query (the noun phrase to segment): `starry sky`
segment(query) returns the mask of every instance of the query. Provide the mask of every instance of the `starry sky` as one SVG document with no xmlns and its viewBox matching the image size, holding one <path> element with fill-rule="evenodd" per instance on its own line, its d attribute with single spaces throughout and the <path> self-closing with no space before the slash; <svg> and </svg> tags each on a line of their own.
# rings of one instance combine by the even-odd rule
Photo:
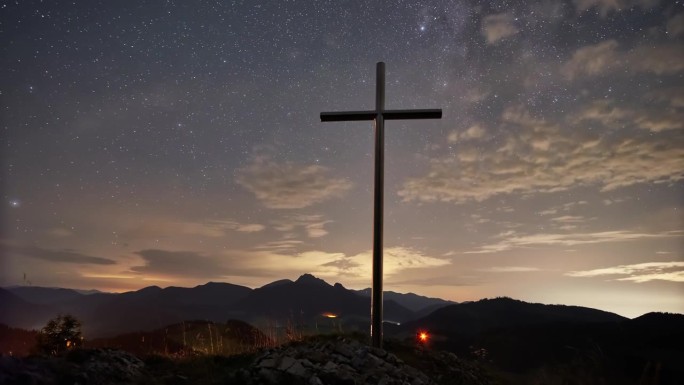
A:
<svg viewBox="0 0 684 385">
<path fill-rule="evenodd" d="M 216 280 L 254 287 L 307 273 L 353 288 L 370 287 L 371 272 L 373 167 L 373 128 L 371 122 L 320 123 L 319 112 L 374 109 L 375 62 L 387 63 L 386 108 L 443 108 L 443 119 L 386 122 L 385 213 L 385 289 L 462 301 L 502 295 L 537 302 L 590 306 L 632 317 L 651 311 L 684 312 L 684 2 L 659 0 L 415 1 L 296 1 L 0 0 L 1 194 L 0 285 L 30 284 L 122 292 L 149 286 L 192 286 Z"/>
</svg>

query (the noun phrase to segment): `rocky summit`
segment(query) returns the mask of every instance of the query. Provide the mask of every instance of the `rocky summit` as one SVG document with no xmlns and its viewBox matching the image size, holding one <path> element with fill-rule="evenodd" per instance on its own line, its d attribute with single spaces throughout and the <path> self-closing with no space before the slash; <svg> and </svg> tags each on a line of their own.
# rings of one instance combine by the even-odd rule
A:
<svg viewBox="0 0 684 385">
<path fill-rule="evenodd" d="M 268 350 L 257 356 L 252 366 L 237 371 L 234 378 L 235 383 L 254 384 L 300 384 L 321 385 L 325 384 L 338 385 L 381 384 L 385 385 L 398 384 L 422 385 L 433 384 L 461 384 L 484 385 L 490 384 L 488 378 L 479 367 L 461 360 L 455 354 L 444 352 L 432 352 L 418 348 L 412 352 L 411 357 L 416 366 L 410 365 L 392 353 L 382 349 L 374 348 L 353 339 L 339 337 L 332 340 L 322 340 L 291 344 Z"/>
<path fill-rule="evenodd" d="M 35 356 L 23 358 L 5 356 L 0 358 L 0 384 L 149 384 L 158 385 L 175 384 L 243 384 L 248 385 L 267 384 L 316 385 L 405 384 L 409 385 L 450 384 L 489 385 L 490 381 L 480 366 L 460 359 L 451 353 L 438 352 L 407 345 L 398 345 L 396 349 L 383 350 L 371 347 L 353 338 L 344 336 L 313 338 L 261 351 L 251 355 L 226 357 L 205 355 L 182 357 L 150 356 L 142 360 L 130 353 L 113 349 L 83 349 L 70 352 L 66 356 L 54 357 Z"/>
</svg>

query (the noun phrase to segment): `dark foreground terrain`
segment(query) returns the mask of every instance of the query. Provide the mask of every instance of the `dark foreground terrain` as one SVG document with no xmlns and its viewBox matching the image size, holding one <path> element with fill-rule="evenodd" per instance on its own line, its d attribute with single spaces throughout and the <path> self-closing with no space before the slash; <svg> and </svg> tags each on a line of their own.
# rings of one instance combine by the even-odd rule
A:
<svg viewBox="0 0 684 385">
<path fill-rule="evenodd" d="M 429 384 L 514 385 L 520 384 L 609 385 L 669 385 L 682 384 L 681 368 L 678 363 L 661 360 L 642 361 L 632 358 L 633 368 L 628 368 L 611 352 L 603 352 L 598 344 L 593 352 L 579 352 L 570 360 L 549 359 L 545 363 L 522 370 L 508 367 L 480 350 L 478 354 L 460 355 L 435 347 L 434 340 L 425 344 L 407 340 L 388 339 L 383 349 L 377 349 L 366 345 L 369 336 L 358 334 L 312 336 L 274 347 L 255 348 L 239 354 L 212 354 L 196 351 L 177 351 L 171 354 L 133 354 L 120 349 L 108 348 L 89 348 L 74 350 L 57 357 L 34 355 L 24 357 L 0 356 L 0 384 L 148 384 L 152 385 L 179 384 L 382 384 Z M 518 356 L 522 359 L 530 356 L 530 350 L 539 348 L 536 343 L 526 346 L 517 341 Z M 632 357 L 630 352 L 625 352 L 625 357 Z M 654 357 L 663 352 L 653 351 Z M 515 356 L 514 352 L 509 352 L 509 357 Z"/>
<path fill-rule="evenodd" d="M 60 357 L 33 356 L 22 358 L 5 356 L 0 358 L 0 384 L 235 384 L 463 384 L 482 385 L 493 384 L 491 377 L 481 365 L 461 359 L 452 353 L 432 351 L 419 346 L 390 342 L 385 350 L 373 348 L 360 341 L 364 336 L 327 336 L 312 338 L 250 353 L 230 356 L 210 355 L 170 356 L 152 355 L 141 358 L 121 350 L 104 348 L 74 350 Z"/>
</svg>

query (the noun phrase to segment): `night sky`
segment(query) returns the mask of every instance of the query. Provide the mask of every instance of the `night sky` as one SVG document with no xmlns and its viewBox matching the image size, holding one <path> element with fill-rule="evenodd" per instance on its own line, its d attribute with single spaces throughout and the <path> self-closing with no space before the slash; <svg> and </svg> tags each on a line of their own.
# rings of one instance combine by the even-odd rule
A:
<svg viewBox="0 0 684 385">
<path fill-rule="evenodd" d="M 191 1 L 19 0 L 0 2 L 1 193 L 0 286 L 23 284 L 122 291 L 151 286 L 192 286 L 216 280 L 254 287 L 307 273 L 353 288 L 369 288 L 372 238 L 373 135 L 372 122 L 320 123 L 319 112 L 374 109 L 375 62 L 387 63 L 387 108 L 443 108 L 443 119 L 386 122 L 385 215 L 385 289 L 463 301 L 498 296 L 548 303 L 590 306 L 632 317 L 651 311 L 684 312 L 684 2 L 660 0 L 426 1 Z"/>
</svg>

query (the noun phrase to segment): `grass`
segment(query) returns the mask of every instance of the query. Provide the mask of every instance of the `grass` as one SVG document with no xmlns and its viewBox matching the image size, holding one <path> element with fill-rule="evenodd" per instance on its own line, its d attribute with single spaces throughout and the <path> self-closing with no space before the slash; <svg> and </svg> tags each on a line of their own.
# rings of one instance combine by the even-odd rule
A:
<svg viewBox="0 0 684 385">
<path fill-rule="evenodd" d="M 238 354 L 228 356 L 222 355 L 202 355 L 178 358 L 161 355 L 152 355 L 145 357 L 144 361 L 149 375 L 142 379 L 141 384 L 157 385 L 179 383 L 190 383 L 200 385 L 229 384 L 236 371 L 251 364 L 255 357 L 256 353 Z"/>
</svg>

